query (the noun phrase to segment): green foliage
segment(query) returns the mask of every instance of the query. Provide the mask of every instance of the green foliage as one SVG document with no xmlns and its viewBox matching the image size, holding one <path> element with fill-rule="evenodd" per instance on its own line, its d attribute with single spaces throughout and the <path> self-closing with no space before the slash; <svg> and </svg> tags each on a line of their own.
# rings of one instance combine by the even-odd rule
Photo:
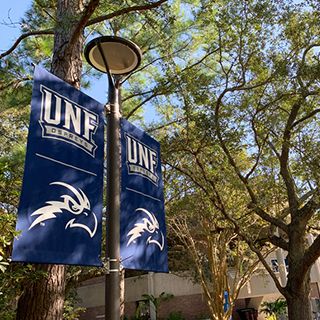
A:
<svg viewBox="0 0 320 320">
<path fill-rule="evenodd" d="M 165 301 L 167 301 L 173 298 L 175 296 L 171 294 L 165 294 L 165 292 L 162 292 L 159 296 L 158 298 L 157 298 L 152 295 L 144 294 L 141 296 L 147 299 L 153 303 L 156 308 L 159 308 L 161 304 Z"/>
<path fill-rule="evenodd" d="M 157 320 L 161 318 L 159 318 L 159 313 L 161 305 L 166 301 L 168 301 L 174 297 L 174 295 L 170 294 L 165 294 L 165 292 L 162 292 L 159 296 L 158 298 L 157 298 L 152 295 L 144 294 L 141 296 L 147 299 L 151 302 L 151 306 L 150 307 L 154 309 L 156 313 L 156 318 Z"/>
<path fill-rule="evenodd" d="M 7 155 L 3 155 L 0 159 L 0 186 L 1 190 L 0 201 L 0 208 L 6 212 L 10 213 L 14 213 L 18 205 L 21 187 L 22 187 L 22 181 L 26 149 L 25 146 L 17 146 L 11 153 Z"/>
<path fill-rule="evenodd" d="M 78 297 L 77 299 L 76 291 L 74 290 L 72 290 L 71 294 L 68 295 L 67 299 L 65 299 L 64 303 L 63 320 L 78 320 L 80 316 L 80 312 L 82 313 L 86 311 L 86 308 L 76 308 L 74 307 L 75 303 L 79 301 Z"/>
<path fill-rule="evenodd" d="M 182 317 L 182 311 L 178 311 L 174 313 L 170 313 L 167 319 L 168 320 L 184 320 L 186 319 Z"/>
<path fill-rule="evenodd" d="M 261 307 L 263 307 L 263 309 L 261 309 L 260 313 L 264 313 L 268 315 L 269 319 L 280 320 L 282 315 L 287 316 L 287 302 L 283 297 L 279 297 L 274 301 L 266 301 L 261 304 Z"/>
<path fill-rule="evenodd" d="M 22 187 L 22 179 L 25 155 L 25 147 L 18 147 L 13 150 L 11 154 L 0 157 L 0 235 L 0 271 L 4 273 L 8 265 L 7 259 L 11 254 L 11 249 L 13 238 L 20 235 L 21 231 L 17 232 L 15 229 L 15 225 L 17 220 L 16 213 L 19 200 L 21 185 Z"/>
<path fill-rule="evenodd" d="M 204 312 L 203 312 L 199 315 L 201 316 L 196 316 L 194 320 L 201 320 L 210 319 L 210 315 L 209 315 Z"/>
<path fill-rule="evenodd" d="M 258 256 L 274 280 L 278 281 L 264 258 L 257 241 L 262 230 L 268 230 L 269 248 L 280 246 L 288 252 L 288 259 L 295 268 L 289 268 L 289 279 L 300 282 L 301 293 L 295 292 L 296 287 L 289 289 L 288 285 L 282 291 L 288 300 L 289 309 L 302 294 L 307 299 L 309 284 L 307 278 L 310 269 L 302 268 L 298 271 L 297 265 L 304 261 L 310 266 L 314 263 L 307 259 L 310 252 L 319 252 L 319 245 L 316 240 L 310 249 L 304 244 L 307 232 L 319 236 L 319 159 L 317 150 L 320 144 L 319 127 L 319 104 L 320 100 L 319 79 L 319 29 L 316 22 L 319 17 L 317 1 L 309 1 L 296 6 L 290 1 L 222 1 L 211 5 L 219 10 L 215 13 L 203 6 L 197 13 L 201 27 L 203 45 L 198 57 L 199 64 L 194 64 L 181 75 L 183 89 L 177 92 L 175 107 L 182 121 L 159 133 L 163 149 L 164 176 L 167 201 L 167 212 L 176 218 L 176 222 L 184 224 L 185 235 L 190 230 L 195 239 L 200 242 L 199 235 L 211 235 L 232 226 L 239 235 Z M 204 212 L 209 228 L 198 226 L 193 222 Z M 195 259 L 201 267 L 204 254 L 198 249 L 203 255 L 196 254 Z M 243 275 L 246 266 L 240 264 L 239 272 Z M 300 307 L 308 312 L 309 305 L 301 303 Z M 300 249 L 294 248 L 290 242 L 299 243 Z M 280 240 L 276 233 L 277 227 L 281 232 Z M 203 245 L 209 247 L 210 243 L 205 243 L 203 236 Z M 300 319 L 297 314 L 288 315 Z M 292 291 L 296 294 L 296 298 L 292 298 Z M 211 215 L 217 220 L 206 218 Z M 302 278 L 301 272 L 306 273 Z M 232 259 L 228 259 L 232 266 Z"/>
<path fill-rule="evenodd" d="M 241 242 L 245 238 L 257 255 L 261 249 L 255 246 L 262 228 L 270 230 L 270 247 L 279 245 L 273 231 L 280 228 L 285 235 L 280 245 L 289 248 L 288 226 L 303 238 L 306 232 L 319 233 L 319 203 L 317 191 L 320 185 L 318 149 L 320 144 L 319 125 L 319 2 L 310 0 L 297 5 L 291 1 L 248 0 L 244 1 L 174 0 L 152 10 L 134 10 L 123 15 L 120 10 L 146 2 L 123 1 L 101 2 L 91 17 L 84 31 L 84 36 L 118 35 L 135 41 L 143 50 L 143 64 L 139 70 L 127 78 L 123 85 L 123 116 L 141 125 L 145 108 L 151 107 L 157 111 L 159 120 L 148 126 L 149 133 L 162 141 L 162 147 L 167 211 L 172 218 L 175 212 L 186 216 L 185 222 L 191 231 L 196 232 L 207 239 L 206 245 L 217 249 L 221 257 L 222 239 L 228 239 L 226 231 L 237 232 L 241 236 L 227 241 L 225 265 L 234 266 L 237 262 L 237 250 L 242 251 L 244 259 L 238 266 L 239 275 L 243 276 L 252 258 L 249 246 Z M 13 226 L 21 185 L 21 162 L 13 157 L 18 142 L 25 143 L 30 108 L 33 61 L 49 70 L 54 47 L 52 30 L 62 24 L 76 25 L 82 13 L 76 14 L 66 21 L 57 20 L 57 0 L 39 0 L 34 2 L 19 24 L 22 32 L 50 30 L 49 34 L 26 37 L 12 53 L 0 60 L 0 156 L 0 160 L 1 216 L 0 226 L 3 230 L 1 241 L 2 263 L 10 253 L 10 242 L 15 235 Z M 86 87 L 97 74 L 84 62 L 82 83 Z M 300 250 L 289 254 L 289 262 L 298 265 L 295 260 L 304 261 L 303 253 L 308 249 L 303 242 Z M 201 251 L 196 261 L 204 262 L 203 274 L 210 274 L 209 258 Z M 178 248 L 182 244 L 172 235 L 171 243 Z M 94 19 L 112 14 L 98 23 L 90 23 Z M 298 268 L 289 268 L 289 276 Z M 313 252 L 320 252 L 314 243 Z M 218 230 L 216 238 L 210 236 Z M 196 218 L 203 212 L 201 219 Z"/>
<path fill-rule="evenodd" d="M 2 211 L 0 211 L 0 232 L 1 230 L 0 237 L 0 255 L 4 258 L 0 260 L 2 260 L 10 253 L 7 249 L 9 248 L 12 243 L 13 239 L 13 237 L 16 237 L 22 232 L 18 231 L 20 232 L 15 231 L 16 217 L 12 214 L 7 214 Z M 7 264 L 3 261 L 0 263 L 1 265 L 5 265 Z M 2 271 L 4 271 L 1 266 L 0 269 Z"/>
<path fill-rule="evenodd" d="M 136 312 L 135 316 L 133 316 L 129 319 L 132 320 L 147 320 L 149 319 L 149 315 L 145 315 L 141 314 L 141 312 L 143 308 L 146 305 L 144 304 L 140 304 L 137 309 Z"/>
<path fill-rule="evenodd" d="M 4 258 L 3 256 L 0 256 L 0 270 L 1 272 L 5 272 L 6 268 L 9 264 L 8 262 L 4 261 L 3 262 Z"/>
<path fill-rule="evenodd" d="M 0 319 L 12 320 L 16 319 L 16 308 L 19 296 L 20 296 L 23 290 L 24 286 L 31 282 L 38 281 L 43 278 L 46 274 L 41 271 L 36 271 L 32 265 L 28 264 L 14 263 L 10 263 L 4 273 L 0 273 L 0 293 L 1 297 L 0 302 Z"/>
</svg>

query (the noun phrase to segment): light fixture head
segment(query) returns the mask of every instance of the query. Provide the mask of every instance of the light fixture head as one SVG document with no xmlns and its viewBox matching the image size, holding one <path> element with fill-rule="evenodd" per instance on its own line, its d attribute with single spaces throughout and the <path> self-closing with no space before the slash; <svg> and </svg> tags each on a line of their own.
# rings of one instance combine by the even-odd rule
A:
<svg viewBox="0 0 320 320">
<path fill-rule="evenodd" d="M 114 36 L 104 36 L 91 40 L 86 46 L 84 52 L 85 57 L 89 64 L 96 69 L 102 72 L 108 73 L 102 55 L 99 50 L 98 43 L 100 43 L 100 47 L 107 61 L 108 66 L 111 74 L 120 75 L 124 75 L 129 73 L 133 71 L 138 68 L 141 63 L 142 58 L 142 54 L 140 48 L 136 44 L 129 40 L 120 37 Z"/>
</svg>

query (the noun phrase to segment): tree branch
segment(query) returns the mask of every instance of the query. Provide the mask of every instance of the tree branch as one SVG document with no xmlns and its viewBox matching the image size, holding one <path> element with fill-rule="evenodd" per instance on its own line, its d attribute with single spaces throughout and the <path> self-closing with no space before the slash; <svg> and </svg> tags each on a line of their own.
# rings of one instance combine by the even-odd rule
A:
<svg viewBox="0 0 320 320">
<path fill-rule="evenodd" d="M 256 213 L 257 214 L 263 219 L 278 227 L 286 233 L 288 234 L 288 226 L 282 221 L 278 219 L 273 217 L 268 214 L 261 208 L 255 203 L 251 203 L 248 207 L 249 209 L 253 209 Z"/>
<path fill-rule="evenodd" d="M 316 262 L 320 255 L 320 236 L 317 236 L 317 237 L 310 247 L 307 249 L 304 255 L 301 265 L 305 266 L 306 270 Z"/>
<path fill-rule="evenodd" d="M 285 183 L 287 190 L 288 198 L 291 214 L 294 215 L 298 212 L 298 202 L 295 191 L 295 187 L 293 179 L 290 173 L 288 165 L 289 157 L 290 145 L 290 141 L 292 133 L 292 125 L 297 117 L 299 111 L 301 106 L 302 101 L 300 100 L 294 104 L 292 108 L 289 116 L 287 120 L 286 126 L 284 131 L 283 138 L 282 148 L 279 160 L 280 162 L 280 173 Z"/>
<path fill-rule="evenodd" d="M 137 11 L 147 10 L 152 9 L 158 7 L 162 4 L 168 1 L 169 0 L 162 0 L 155 2 L 155 3 L 137 6 L 130 7 L 124 8 L 109 14 L 103 16 L 97 17 L 92 19 L 87 22 L 86 26 L 88 26 L 107 20 L 130 12 Z"/>
<path fill-rule="evenodd" d="M 10 49 L 0 55 L 0 59 L 1 59 L 6 56 L 13 52 L 15 50 L 22 40 L 30 36 L 43 35 L 53 35 L 54 33 L 54 31 L 52 30 L 43 30 L 41 31 L 34 31 L 26 33 L 20 36 L 13 45 Z"/>
<path fill-rule="evenodd" d="M 312 117 L 316 114 L 320 112 L 320 109 L 316 109 L 314 110 L 310 113 L 307 115 L 296 121 L 292 124 L 292 128 L 296 126 L 302 122 L 306 120 L 307 120 Z"/>
<path fill-rule="evenodd" d="M 316 189 L 311 190 L 302 196 L 298 199 L 298 205 L 301 206 L 303 202 L 304 202 L 311 196 L 316 192 L 317 192 L 318 188 L 314 188 Z M 287 208 L 284 208 L 278 217 L 281 221 L 282 220 L 290 213 L 290 207 L 285 207 Z"/>
<path fill-rule="evenodd" d="M 69 46 L 72 48 L 77 41 L 77 40 L 79 37 L 79 36 L 86 26 L 89 19 L 92 15 L 98 6 L 99 4 L 99 0 L 90 0 L 90 2 L 86 7 L 86 9 L 83 14 L 77 26 L 69 43 Z"/>
<path fill-rule="evenodd" d="M 298 214 L 296 215 L 292 221 L 292 224 L 296 223 L 297 224 L 301 227 L 306 227 L 306 226 L 308 222 L 311 218 L 314 213 L 320 208 L 319 195 L 318 188 L 317 190 L 313 195 L 313 196 L 303 207 L 298 210 Z"/>
<path fill-rule="evenodd" d="M 266 261 L 265 258 L 260 250 L 257 249 L 249 238 L 247 238 L 245 234 L 241 234 L 241 235 L 245 240 L 248 244 L 251 250 L 256 254 L 263 265 L 273 280 L 276 286 L 281 294 L 284 295 L 284 289 L 281 285 L 279 281 L 274 272 Z"/>
<path fill-rule="evenodd" d="M 281 237 L 280 237 L 273 235 L 274 236 L 269 236 L 268 238 L 270 242 L 276 246 L 281 248 L 286 251 L 289 251 L 289 244 Z"/>
<path fill-rule="evenodd" d="M 169 0 L 161 0 L 151 4 L 129 7 L 119 10 L 109 14 L 88 20 L 95 10 L 99 4 L 99 0 L 91 0 L 88 6 L 79 22 L 70 42 L 70 45 L 74 44 L 77 38 L 82 29 L 91 25 L 104 21 L 108 19 L 128 13 L 134 11 L 139 11 L 152 9 L 157 7 Z M 10 54 L 15 50 L 22 40 L 30 36 L 43 35 L 54 35 L 54 29 L 49 30 L 32 31 L 21 35 L 10 49 L 0 55 L 0 59 Z"/>
<path fill-rule="evenodd" d="M 306 90 L 305 86 L 301 77 L 301 71 L 305 66 L 305 61 L 308 53 L 312 48 L 320 46 L 320 44 L 318 43 L 317 43 L 309 45 L 304 51 L 303 54 L 301 61 L 301 64 L 298 69 L 297 72 L 297 79 L 300 86 L 303 91 L 303 92 L 301 93 L 306 94 L 307 90 Z"/>
</svg>

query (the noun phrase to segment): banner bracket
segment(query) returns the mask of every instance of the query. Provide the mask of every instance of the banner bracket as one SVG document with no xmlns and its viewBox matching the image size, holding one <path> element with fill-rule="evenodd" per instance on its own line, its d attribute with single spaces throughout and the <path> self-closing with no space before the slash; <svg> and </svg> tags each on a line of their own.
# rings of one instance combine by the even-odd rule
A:
<svg viewBox="0 0 320 320">
<path fill-rule="evenodd" d="M 112 272 L 117 272 L 121 273 L 123 269 L 123 266 L 121 265 L 119 260 L 117 259 L 115 259 L 107 258 L 107 262 L 105 263 L 104 264 L 105 273 L 108 274 L 110 274 Z M 118 268 L 115 268 L 111 269 L 110 264 L 112 263 L 118 263 Z"/>
<path fill-rule="evenodd" d="M 106 115 L 110 115 L 111 113 L 111 106 L 109 101 L 106 105 L 105 103 L 105 113 Z"/>
</svg>

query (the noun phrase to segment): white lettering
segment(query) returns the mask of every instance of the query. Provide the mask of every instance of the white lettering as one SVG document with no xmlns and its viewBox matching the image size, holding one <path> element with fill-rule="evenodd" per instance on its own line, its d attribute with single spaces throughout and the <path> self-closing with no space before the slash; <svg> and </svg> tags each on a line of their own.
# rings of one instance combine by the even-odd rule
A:
<svg viewBox="0 0 320 320">
<path fill-rule="evenodd" d="M 74 128 L 75 134 L 76 132 L 79 136 L 81 132 L 81 109 L 78 107 L 74 106 L 76 111 L 76 115 L 75 113 L 72 104 L 67 101 L 65 101 L 65 124 L 62 126 L 70 130 L 70 125 L 72 121 L 72 123 Z"/>
<path fill-rule="evenodd" d="M 54 119 L 51 119 L 52 96 L 51 92 L 50 91 L 44 90 L 45 94 L 45 98 L 44 115 L 44 120 L 48 123 L 57 125 L 60 123 L 61 117 L 61 98 L 55 95 L 56 101 L 55 115 Z"/>
<path fill-rule="evenodd" d="M 139 165 L 144 166 L 149 170 L 149 164 L 148 153 L 148 149 L 139 143 L 138 142 L 139 148 Z M 143 164 L 144 162 L 144 165 Z"/>
<path fill-rule="evenodd" d="M 131 139 L 128 135 L 127 137 L 128 159 L 129 163 L 136 163 L 137 161 L 137 148 L 136 141 Z M 132 152 L 132 145 L 133 147 L 133 155 Z"/>
<path fill-rule="evenodd" d="M 90 131 L 92 132 L 96 129 L 97 125 L 97 116 L 88 112 L 85 110 L 83 110 L 85 115 L 84 128 L 84 134 L 83 136 L 88 140 L 90 140 Z"/>
<path fill-rule="evenodd" d="M 140 175 L 146 178 L 156 185 L 158 185 L 159 178 L 156 172 L 156 170 L 158 163 L 158 154 L 157 152 L 135 138 L 126 133 L 125 132 L 125 136 L 127 145 L 127 152 L 126 157 L 129 174 L 133 174 Z"/>
<path fill-rule="evenodd" d="M 155 172 L 155 168 L 157 163 L 156 159 L 157 161 L 157 155 L 155 151 L 151 149 L 149 149 L 150 159 L 150 170 L 153 174 Z"/>
<path fill-rule="evenodd" d="M 99 121 L 99 115 L 90 111 L 67 98 L 40 84 L 40 91 L 42 94 L 42 106 L 41 119 L 39 119 L 40 126 L 42 127 L 42 136 L 45 138 L 59 139 L 77 146 L 94 157 L 97 147 L 94 136 L 98 127 Z"/>
</svg>

